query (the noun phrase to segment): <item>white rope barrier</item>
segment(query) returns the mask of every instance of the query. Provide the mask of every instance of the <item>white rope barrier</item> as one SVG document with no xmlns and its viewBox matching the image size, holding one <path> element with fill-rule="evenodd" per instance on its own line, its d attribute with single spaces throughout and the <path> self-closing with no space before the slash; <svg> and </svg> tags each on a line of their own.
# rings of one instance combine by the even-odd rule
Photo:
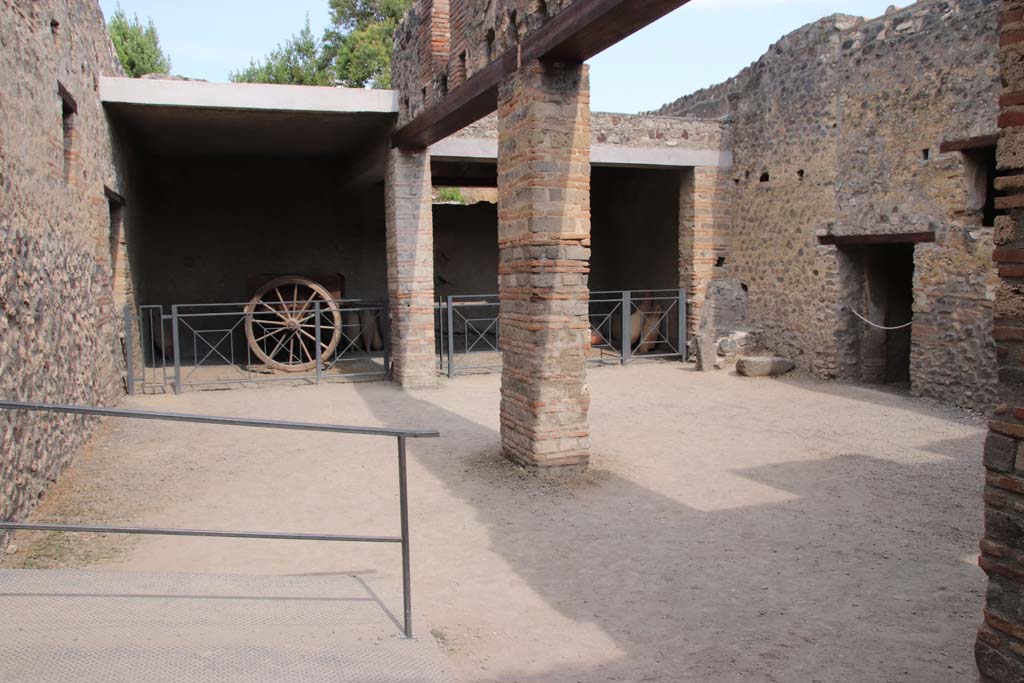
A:
<svg viewBox="0 0 1024 683">
<path fill-rule="evenodd" d="M 905 324 L 897 326 L 884 326 L 873 322 L 868 319 L 855 310 L 854 308 L 850 307 L 851 312 L 857 317 L 865 323 L 881 330 L 897 330 L 909 327 L 913 324 L 913 320 Z"/>
</svg>

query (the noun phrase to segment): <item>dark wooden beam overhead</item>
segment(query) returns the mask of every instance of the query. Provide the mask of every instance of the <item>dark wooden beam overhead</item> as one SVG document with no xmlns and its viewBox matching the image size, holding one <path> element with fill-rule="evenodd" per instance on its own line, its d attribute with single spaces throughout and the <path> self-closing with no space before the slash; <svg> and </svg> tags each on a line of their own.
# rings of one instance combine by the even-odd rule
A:
<svg viewBox="0 0 1024 683">
<path fill-rule="evenodd" d="M 940 144 L 939 151 L 943 153 L 968 150 L 991 147 L 993 148 L 997 145 L 999 138 L 998 134 L 979 136 L 964 139 L 945 141 Z"/>
<path fill-rule="evenodd" d="M 438 161 L 433 161 L 431 165 L 432 181 L 435 186 L 476 187 L 497 187 L 497 168 L 494 162 L 485 163 Z"/>
<path fill-rule="evenodd" d="M 935 231 L 922 231 L 924 232 L 879 234 L 844 235 L 840 236 L 832 235 L 818 236 L 820 245 L 855 246 L 898 244 L 931 243 L 935 241 Z"/>
<path fill-rule="evenodd" d="M 423 148 L 443 139 L 496 110 L 499 84 L 518 69 L 520 64 L 536 59 L 558 61 L 583 62 L 688 2 L 690 0 L 578 0 L 534 32 L 529 34 L 519 46 L 506 52 L 450 93 L 437 104 L 423 112 L 396 132 L 391 140 L 394 147 Z"/>
</svg>

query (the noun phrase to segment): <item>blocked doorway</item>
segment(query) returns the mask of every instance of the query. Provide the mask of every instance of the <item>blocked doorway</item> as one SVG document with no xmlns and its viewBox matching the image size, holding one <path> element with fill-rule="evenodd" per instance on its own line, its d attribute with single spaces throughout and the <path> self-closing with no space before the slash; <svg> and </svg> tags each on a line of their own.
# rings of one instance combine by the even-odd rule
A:
<svg viewBox="0 0 1024 683">
<path fill-rule="evenodd" d="M 914 243 L 889 243 L 839 246 L 839 254 L 845 324 L 840 329 L 840 349 L 843 356 L 844 374 L 850 379 L 877 384 L 909 384 L 914 294 Z"/>
</svg>

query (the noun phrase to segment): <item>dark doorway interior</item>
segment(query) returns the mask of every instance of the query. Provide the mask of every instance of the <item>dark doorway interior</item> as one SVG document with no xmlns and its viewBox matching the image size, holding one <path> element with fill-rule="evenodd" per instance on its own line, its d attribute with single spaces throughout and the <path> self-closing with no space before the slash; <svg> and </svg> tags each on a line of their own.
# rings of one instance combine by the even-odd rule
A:
<svg viewBox="0 0 1024 683">
<path fill-rule="evenodd" d="M 994 227 L 996 214 L 995 201 L 995 179 L 997 170 L 996 157 L 996 147 L 982 147 L 965 151 L 964 155 L 970 187 L 970 202 L 969 211 L 981 213 L 983 227 Z"/>
<path fill-rule="evenodd" d="M 914 245 L 905 243 L 850 246 L 841 247 L 844 265 L 850 272 L 845 281 L 850 285 L 846 298 L 855 313 L 871 322 L 858 319 L 848 328 L 853 335 L 849 348 L 853 354 L 852 363 L 859 371 L 853 374 L 863 382 L 893 384 L 910 382 L 910 355 L 913 312 Z"/>
</svg>

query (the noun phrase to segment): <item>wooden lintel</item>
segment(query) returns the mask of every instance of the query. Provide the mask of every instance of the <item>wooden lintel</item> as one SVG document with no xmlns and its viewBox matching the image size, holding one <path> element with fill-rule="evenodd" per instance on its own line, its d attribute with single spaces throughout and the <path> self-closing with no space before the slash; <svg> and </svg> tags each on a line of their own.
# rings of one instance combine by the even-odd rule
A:
<svg viewBox="0 0 1024 683">
<path fill-rule="evenodd" d="M 883 234 L 835 235 L 818 236 L 819 245 L 853 246 L 928 243 L 935 242 L 935 231 L 921 231 L 923 232 Z"/>
<path fill-rule="evenodd" d="M 517 58 L 516 51 L 510 50 L 476 74 L 438 103 L 425 111 L 396 131 L 392 137 L 392 147 L 422 149 L 455 133 L 497 109 L 498 86 L 507 75 L 515 71 Z"/>
<path fill-rule="evenodd" d="M 979 136 L 964 139 L 945 141 L 941 143 L 939 149 L 940 153 L 944 153 L 956 151 L 963 151 L 975 149 L 995 147 L 999 139 L 999 133 L 994 134 Z"/>
<path fill-rule="evenodd" d="M 690 0 L 578 0 L 528 36 L 518 48 L 510 49 L 441 100 L 396 131 L 392 138 L 393 147 L 422 149 L 455 133 L 497 109 L 498 89 L 499 84 L 517 70 L 520 63 L 537 59 L 554 61 L 583 62 L 688 2 Z"/>
</svg>

